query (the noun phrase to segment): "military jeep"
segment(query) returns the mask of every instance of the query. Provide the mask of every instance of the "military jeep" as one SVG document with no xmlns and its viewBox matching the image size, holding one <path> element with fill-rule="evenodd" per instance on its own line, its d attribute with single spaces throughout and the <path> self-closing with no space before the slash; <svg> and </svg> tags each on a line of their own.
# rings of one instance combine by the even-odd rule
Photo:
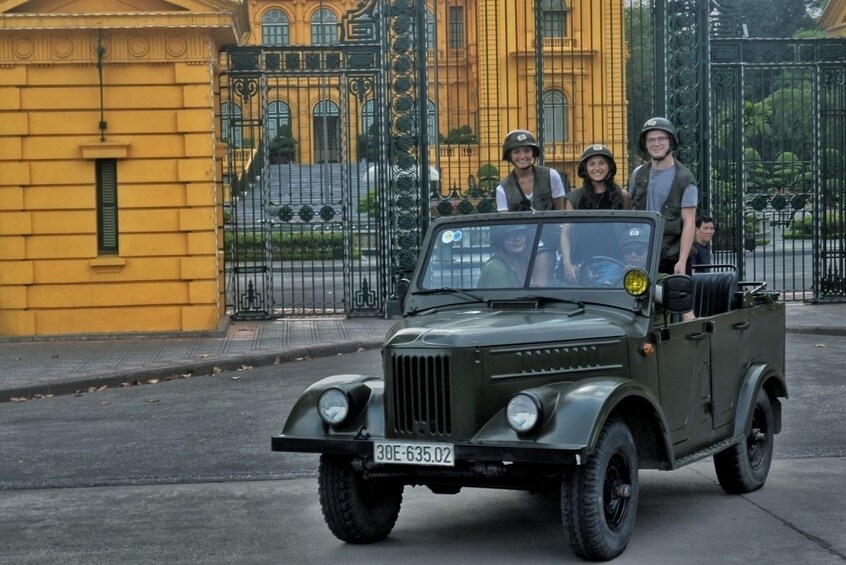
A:
<svg viewBox="0 0 846 565">
<path fill-rule="evenodd" d="M 657 273 L 663 223 L 657 213 L 604 211 L 489 214 L 436 220 L 429 228 L 413 278 L 398 286 L 403 318 L 386 334 L 381 375 L 340 374 L 316 382 L 299 397 L 280 434 L 272 437 L 272 450 L 321 453 L 318 474 L 320 504 L 326 523 L 335 536 L 349 543 L 371 543 L 387 537 L 397 521 L 405 485 L 424 485 L 437 494 L 455 494 L 464 486 L 553 491 L 560 499 L 562 523 L 574 552 L 587 560 L 609 560 L 623 552 L 632 534 L 639 497 L 639 469 L 672 470 L 712 455 L 719 483 L 727 493 L 747 493 L 765 485 L 773 452 L 773 437 L 781 430 L 781 398 L 785 398 L 785 305 L 763 283 L 738 281 L 734 267 L 719 264 L 689 276 Z"/>
</svg>

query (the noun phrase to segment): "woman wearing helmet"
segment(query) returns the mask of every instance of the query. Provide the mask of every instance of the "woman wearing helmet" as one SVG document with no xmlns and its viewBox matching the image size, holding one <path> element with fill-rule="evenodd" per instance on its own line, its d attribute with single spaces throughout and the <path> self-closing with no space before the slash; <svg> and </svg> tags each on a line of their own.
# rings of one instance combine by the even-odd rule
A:
<svg viewBox="0 0 846 565">
<path fill-rule="evenodd" d="M 617 185 L 614 178 L 618 169 L 612 153 L 608 147 L 602 144 L 592 144 L 584 150 L 577 170 L 578 176 L 583 179 L 583 186 L 566 194 L 566 210 L 595 210 L 599 209 L 614 210 L 631 209 L 631 200 L 628 192 Z M 576 265 L 586 259 L 579 242 L 590 245 L 592 255 L 596 254 L 596 244 L 600 241 L 608 241 L 606 256 L 616 256 L 616 242 L 599 231 L 600 226 L 586 224 L 582 226 L 568 225 L 561 233 L 561 251 L 564 274 L 567 280 L 576 281 Z"/>
<path fill-rule="evenodd" d="M 534 136 L 528 130 L 513 130 L 506 135 L 502 148 L 502 159 L 511 163 L 514 167 L 508 176 L 500 181 L 496 189 L 497 211 L 564 210 L 565 187 L 560 175 L 553 169 L 535 164 L 535 160 L 540 154 L 540 148 Z"/>
<path fill-rule="evenodd" d="M 612 209 L 619 210 L 631 208 L 631 200 L 628 192 L 617 185 L 614 179 L 617 171 L 617 167 L 612 153 L 609 148 L 601 144 L 593 144 L 584 150 L 577 171 L 579 177 L 583 179 L 583 186 L 572 191 L 566 196 L 566 210 Z"/>
</svg>

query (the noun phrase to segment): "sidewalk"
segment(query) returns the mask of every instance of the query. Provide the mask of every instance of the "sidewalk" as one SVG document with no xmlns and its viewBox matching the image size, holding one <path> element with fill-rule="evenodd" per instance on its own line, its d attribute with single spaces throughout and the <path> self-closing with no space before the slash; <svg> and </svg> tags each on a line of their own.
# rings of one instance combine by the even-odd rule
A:
<svg viewBox="0 0 846 565">
<path fill-rule="evenodd" d="M 124 383 L 140 384 L 152 379 L 178 378 L 185 375 L 198 376 L 236 370 L 244 366 L 257 367 L 304 358 L 333 355 L 380 347 L 386 332 L 397 321 L 378 318 L 318 318 L 231 322 L 224 331 L 195 335 L 105 336 L 66 339 L 0 340 L 0 402 L 42 394 L 67 394 L 107 386 L 120 386 Z M 846 336 L 846 304 L 810 304 L 787 302 L 787 332 Z"/>
</svg>

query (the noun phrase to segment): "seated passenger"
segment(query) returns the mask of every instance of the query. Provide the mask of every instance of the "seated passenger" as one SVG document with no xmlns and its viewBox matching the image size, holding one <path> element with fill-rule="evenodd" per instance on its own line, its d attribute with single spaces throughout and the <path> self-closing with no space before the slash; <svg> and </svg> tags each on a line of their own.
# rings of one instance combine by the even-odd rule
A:
<svg viewBox="0 0 846 565">
<path fill-rule="evenodd" d="M 524 287 L 530 252 L 529 234 L 530 230 L 523 226 L 507 226 L 505 227 L 492 227 L 491 232 L 491 243 L 493 254 L 483 267 L 477 286 L 481 288 L 491 288 Z"/>
</svg>

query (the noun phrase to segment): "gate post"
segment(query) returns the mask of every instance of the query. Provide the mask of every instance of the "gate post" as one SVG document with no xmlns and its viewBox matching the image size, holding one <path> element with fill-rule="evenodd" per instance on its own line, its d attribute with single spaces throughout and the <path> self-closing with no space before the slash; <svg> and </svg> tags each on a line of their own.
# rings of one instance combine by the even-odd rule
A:
<svg viewBox="0 0 846 565">
<path fill-rule="evenodd" d="M 664 115 L 675 125 L 680 145 L 675 154 L 693 173 L 700 191 L 700 206 L 707 210 L 710 202 L 710 181 L 709 177 L 710 157 L 708 138 L 710 129 L 709 116 L 709 21 L 710 3 L 697 0 L 655 0 L 655 95 L 654 108 L 657 115 Z"/>
<path fill-rule="evenodd" d="M 428 188 L 429 184 L 428 145 L 425 140 L 427 101 L 427 68 L 424 37 L 425 23 L 425 3 L 421 0 L 386 0 L 385 20 L 388 61 L 385 71 L 387 79 L 386 97 L 387 105 L 386 145 L 390 179 L 384 201 L 387 218 L 387 248 L 384 252 L 391 257 L 385 266 L 387 271 L 386 281 L 391 290 L 394 283 L 401 278 L 410 277 L 416 263 L 428 216 Z M 389 316 L 397 311 L 396 299 L 391 299 L 386 306 L 386 312 Z"/>
</svg>

